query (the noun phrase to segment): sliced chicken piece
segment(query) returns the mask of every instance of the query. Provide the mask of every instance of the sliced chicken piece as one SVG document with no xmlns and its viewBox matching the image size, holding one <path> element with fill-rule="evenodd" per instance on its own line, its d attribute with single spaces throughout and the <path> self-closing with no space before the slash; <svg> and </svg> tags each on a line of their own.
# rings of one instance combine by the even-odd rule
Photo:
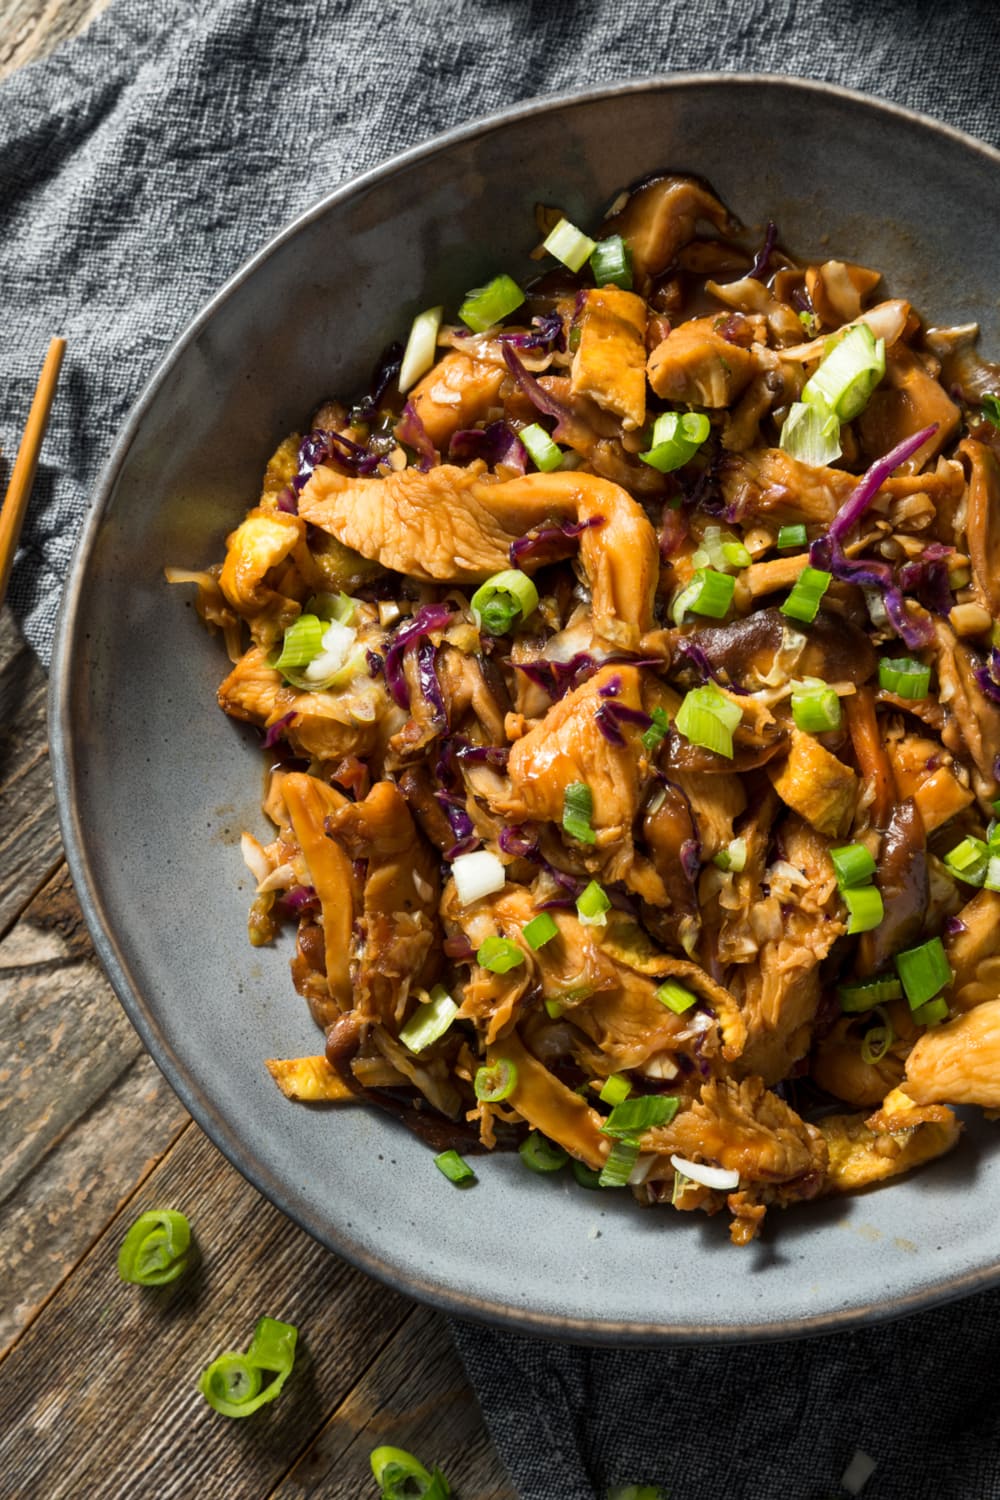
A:
<svg viewBox="0 0 1000 1500">
<path fill-rule="evenodd" d="M 899 798 L 912 798 L 920 814 L 925 831 L 931 833 L 969 806 L 975 800 L 973 790 L 967 785 L 968 773 L 958 776 L 954 757 L 947 751 L 943 751 L 939 742 L 929 737 L 911 734 L 888 740 L 887 749 Z"/>
<path fill-rule="evenodd" d="M 955 434 L 962 414 L 937 380 L 930 375 L 921 360 L 907 345 L 900 342 L 887 350 L 885 379 L 874 392 L 856 424 L 866 457 L 873 462 L 906 438 L 933 424 L 938 429 L 907 462 L 907 468 L 914 473 L 936 456 Z"/>
<path fill-rule="evenodd" d="M 321 905 L 325 960 L 325 976 L 331 998 L 343 1012 L 353 1009 L 353 997 L 350 964 L 354 911 L 352 896 L 353 883 L 351 862 L 341 847 L 326 835 L 325 820 L 350 805 L 342 794 L 313 776 L 289 772 L 281 778 L 281 794 L 298 844 Z"/>
<path fill-rule="evenodd" d="M 737 227 L 723 204 L 697 179 L 670 174 L 645 181 L 629 193 L 624 204 L 603 222 L 599 238 L 620 234 L 630 250 L 636 290 L 645 296 L 652 280 L 670 266 L 681 248 L 693 239 L 699 221 L 705 220 L 721 232 L 732 232 Z"/>
<path fill-rule="evenodd" d="M 755 518 L 770 526 L 801 522 L 826 528 L 857 485 L 857 477 L 844 470 L 804 464 L 777 449 L 764 448 L 727 456 L 720 472 L 720 484 L 729 517 L 744 524 Z M 948 463 L 921 474 L 897 473 L 884 482 L 875 500 L 927 493 L 936 506 L 960 493 L 964 480 L 960 465 Z"/>
<path fill-rule="evenodd" d="M 282 594 L 266 580 L 272 569 L 285 562 L 305 539 L 305 524 L 299 517 L 270 509 L 253 509 L 227 539 L 227 550 L 219 580 L 223 594 L 238 614 L 252 623 L 267 615 L 268 637 L 273 638 L 300 613 L 300 604 Z"/>
<path fill-rule="evenodd" d="M 611 1148 L 611 1139 L 601 1132 L 602 1116 L 588 1105 L 580 1095 L 563 1083 L 527 1050 L 517 1033 L 513 1031 L 487 1050 L 487 1067 L 504 1060 L 512 1065 L 515 1075 L 514 1089 L 506 1102 L 534 1128 L 560 1145 L 574 1157 L 594 1169 L 602 1168 Z"/>
<path fill-rule="evenodd" d="M 907 1059 L 904 1091 L 917 1104 L 969 1104 L 995 1110 L 1000 1108 L 1000 999 L 993 998 L 985 1001 L 948 1022 L 927 1030 L 914 1046 Z"/>
<path fill-rule="evenodd" d="M 769 764 L 767 768 L 772 784 L 784 802 L 820 832 L 832 837 L 843 836 L 850 826 L 856 803 L 858 783 L 855 773 L 811 735 L 792 727 L 790 734 L 790 750 L 786 759 Z"/>
<path fill-rule="evenodd" d="M 454 434 L 485 420 L 493 407 L 499 405 L 499 392 L 508 372 L 503 365 L 472 358 L 462 352 L 452 351 L 443 356 L 412 390 L 409 400 L 434 447 L 442 452 Z"/>
<path fill-rule="evenodd" d="M 871 1108 L 882 1103 L 889 1091 L 897 1087 L 903 1080 L 906 1055 L 918 1033 L 905 1001 L 893 1005 L 889 1011 L 895 1038 L 888 1050 L 876 1062 L 867 1062 L 862 1053 L 865 1034 L 873 1026 L 881 1026 L 882 1020 L 849 1015 L 841 1016 L 816 1045 L 810 1058 L 809 1075 L 822 1089 L 852 1108 Z"/>
<path fill-rule="evenodd" d="M 573 396 L 590 396 L 602 409 L 620 417 L 624 431 L 634 431 L 644 424 L 646 406 L 645 349 L 646 305 L 643 299 L 628 291 L 609 286 L 585 292 L 583 309 L 578 322 L 580 336 L 571 371 L 571 389 Z"/>
<path fill-rule="evenodd" d="M 1000 995 L 1000 894 L 982 889 L 957 913 L 957 923 L 944 935 L 943 942 L 954 977 L 951 989 L 951 1004 L 956 1011 L 964 1012 Z"/>
<path fill-rule="evenodd" d="M 255 645 L 240 659 L 218 689 L 218 704 L 227 714 L 266 729 L 286 718 L 281 735 L 293 749 L 308 757 L 337 761 L 349 755 L 367 755 L 376 747 L 381 717 L 403 717 L 392 708 L 382 682 L 365 682 L 365 702 L 373 706 L 372 717 L 361 721 L 352 717 L 350 709 L 352 697 L 349 689 L 342 693 L 300 691 L 285 683 L 280 673 L 269 665 L 266 652 Z"/>
<path fill-rule="evenodd" d="M 299 515 L 383 565 L 425 581 L 477 582 L 509 566 L 510 543 L 533 528 L 554 520 L 573 519 L 591 523 L 580 537 L 581 561 L 590 583 L 595 630 L 610 642 L 633 648 L 653 625 L 653 598 L 660 570 L 656 534 L 641 507 L 619 486 L 590 474 L 573 472 L 535 473 L 507 481 L 485 476 L 481 461 L 462 468 L 445 464 L 424 473 L 411 468 L 382 478 L 350 479 L 329 468 L 318 468 L 300 494 Z"/>
<path fill-rule="evenodd" d="M 863 1114 L 828 1115 L 817 1123 L 827 1146 L 829 1165 L 824 1188 L 826 1194 L 849 1193 L 902 1174 L 945 1153 L 957 1143 L 961 1126 L 950 1110 L 938 1107 L 919 1109 L 894 1090 L 878 1113 L 866 1121 Z"/>
<path fill-rule="evenodd" d="M 355 1093 L 330 1064 L 325 1055 L 285 1059 L 267 1059 L 265 1065 L 281 1091 L 287 1098 L 309 1103 L 340 1102 L 355 1099 Z"/>
<path fill-rule="evenodd" d="M 647 366 L 649 383 L 656 394 L 669 401 L 711 408 L 729 407 L 747 386 L 756 368 L 753 354 L 721 336 L 715 329 L 716 318 L 706 317 L 679 324 L 650 354 Z"/>
</svg>

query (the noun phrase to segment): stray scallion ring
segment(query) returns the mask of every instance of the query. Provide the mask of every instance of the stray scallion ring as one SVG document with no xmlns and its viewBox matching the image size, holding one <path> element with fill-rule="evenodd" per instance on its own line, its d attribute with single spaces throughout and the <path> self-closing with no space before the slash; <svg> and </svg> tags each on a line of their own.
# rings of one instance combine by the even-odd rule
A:
<svg viewBox="0 0 1000 1500">
<path fill-rule="evenodd" d="M 498 1058 L 487 1065 L 478 1069 L 474 1078 L 474 1092 L 480 1101 L 488 1103 L 498 1103 L 510 1097 L 517 1085 L 517 1069 L 514 1063 L 506 1059 Z"/>
<path fill-rule="evenodd" d="M 525 954 L 517 944 L 501 936 L 487 936 L 476 951 L 476 962 L 490 972 L 502 975 L 525 963 Z"/>
<path fill-rule="evenodd" d="M 543 242 L 543 248 L 573 272 L 579 272 L 597 248 L 595 241 L 586 235 L 565 218 L 561 218 Z"/>
<path fill-rule="evenodd" d="M 906 657 L 893 659 L 881 658 L 878 665 L 879 686 L 884 690 L 892 693 L 898 697 L 909 699 L 921 699 L 926 697 L 929 690 L 931 669 L 918 661 Z"/>
<path fill-rule="evenodd" d="M 784 615 L 810 624 L 814 621 L 823 597 L 832 580 L 832 573 L 806 566 L 795 583 L 788 597 L 779 608 Z"/>
<path fill-rule="evenodd" d="M 671 472 L 683 466 L 691 460 L 709 436 L 711 429 L 708 417 L 702 413 L 687 412 L 681 413 L 672 411 L 661 414 L 654 423 L 650 449 L 639 454 L 640 460 L 662 472 Z"/>
<path fill-rule="evenodd" d="M 371 1452 L 370 1461 L 374 1477 L 380 1488 L 382 1500 L 449 1500 L 451 1489 L 443 1473 L 436 1467 L 430 1472 L 409 1452 L 393 1446 L 380 1446 Z"/>
<path fill-rule="evenodd" d="M 633 278 L 631 252 L 620 235 L 614 235 L 598 242 L 590 258 L 590 265 L 596 285 L 600 287 L 610 284 L 624 290 L 632 290 Z"/>
<path fill-rule="evenodd" d="M 118 1253 L 117 1266 L 122 1281 L 144 1286 L 158 1286 L 172 1282 L 182 1275 L 190 1263 L 190 1226 L 185 1214 L 174 1210 L 153 1210 L 142 1213 L 128 1231 Z"/>
<path fill-rule="evenodd" d="M 509 569 L 492 576 L 474 593 L 470 602 L 472 610 L 481 629 L 493 636 L 505 635 L 516 623 L 529 617 L 537 607 L 539 595 L 533 581 L 524 573 L 517 569 Z"/>
<path fill-rule="evenodd" d="M 536 951 L 558 936 L 558 927 L 554 919 L 549 912 L 543 911 L 529 921 L 524 927 L 522 931 L 523 936 L 531 948 Z"/>
<path fill-rule="evenodd" d="M 560 1170 L 568 1160 L 568 1154 L 561 1146 L 551 1141 L 534 1129 L 518 1148 L 519 1154 L 524 1165 L 536 1173 L 545 1174 Z"/>
<path fill-rule="evenodd" d="M 279 1395 L 293 1367 L 297 1335 L 295 1326 L 266 1317 L 258 1320 L 250 1348 L 246 1354 L 226 1352 L 210 1364 L 200 1377 L 199 1388 L 210 1406 L 222 1415 L 234 1418 L 247 1417 Z M 262 1389 L 263 1376 L 268 1371 L 274 1376 Z"/>
<path fill-rule="evenodd" d="M 478 1180 L 474 1171 L 455 1149 L 449 1149 L 434 1157 L 434 1164 L 443 1175 L 456 1186 L 463 1187 L 473 1184 Z"/>
<path fill-rule="evenodd" d="M 459 316 L 473 332 L 482 333 L 495 325 L 521 305 L 525 299 L 523 292 L 510 276 L 502 273 L 482 287 L 470 290 L 459 309 Z"/>
</svg>

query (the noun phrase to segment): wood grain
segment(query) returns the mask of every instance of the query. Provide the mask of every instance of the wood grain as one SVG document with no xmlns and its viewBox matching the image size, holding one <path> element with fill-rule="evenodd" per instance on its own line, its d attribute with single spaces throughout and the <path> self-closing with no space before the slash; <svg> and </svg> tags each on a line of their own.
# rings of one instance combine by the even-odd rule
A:
<svg viewBox="0 0 1000 1500">
<path fill-rule="evenodd" d="M 11 928 L 19 913 L 56 869 L 61 857 L 61 843 L 57 825 L 48 758 L 45 713 L 47 681 L 35 657 L 22 640 L 8 607 L 0 610 L 0 939 Z"/>
<path fill-rule="evenodd" d="M 105 8 L 109 0 L 4 0 L 0 17 L 0 78 L 26 63 L 47 55 L 61 42 L 67 40 L 79 32 Z"/>
</svg>

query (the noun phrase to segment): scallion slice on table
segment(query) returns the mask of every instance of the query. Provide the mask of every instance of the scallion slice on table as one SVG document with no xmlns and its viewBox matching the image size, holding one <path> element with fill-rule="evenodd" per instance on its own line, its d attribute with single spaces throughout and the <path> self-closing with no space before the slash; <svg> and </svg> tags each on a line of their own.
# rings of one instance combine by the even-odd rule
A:
<svg viewBox="0 0 1000 1500">
<path fill-rule="evenodd" d="M 899 979 L 892 976 L 882 976 L 838 987 L 838 994 L 842 1010 L 847 1014 L 861 1013 L 873 1009 L 880 1004 L 901 998 L 904 990 Z"/>
<path fill-rule="evenodd" d="M 517 1083 L 517 1069 L 514 1063 L 506 1059 L 498 1059 L 478 1069 L 474 1079 L 474 1089 L 477 1099 L 487 1103 L 501 1102 L 512 1095 Z"/>
<path fill-rule="evenodd" d="M 569 836 L 585 843 L 592 844 L 596 843 L 596 835 L 591 825 L 593 813 L 593 797 L 590 787 L 584 782 L 576 782 L 568 785 L 564 793 L 562 827 Z"/>
<path fill-rule="evenodd" d="M 537 1131 L 532 1131 L 518 1148 L 521 1159 L 525 1166 L 536 1173 L 545 1174 L 560 1170 L 568 1160 L 568 1154 L 562 1147 L 551 1141 Z"/>
<path fill-rule="evenodd" d="M 793 682 L 791 697 L 793 721 L 800 730 L 816 734 L 835 731 L 841 727 L 842 715 L 838 694 L 824 682 L 814 679 Z"/>
<path fill-rule="evenodd" d="M 834 867 L 838 885 L 842 889 L 864 885 L 871 881 L 876 872 L 876 862 L 867 847 L 862 844 L 857 843 L 829 849 L 829 856 Z"/>
<path fill-rule="evenodd" d="M 855 935 L 871 930 L 880 925 L 884 917 L 884 905 L 881 893 L 875 886 L 862 886 L 842 890 L 842 897 L 848 910 L 847 935 Z"/>
<path fill-rule="evenodd" d="M 631 1092 L 631 1086 L 628 1080 L 623 1075 L 612 1074 L 605 1081 L 599 1093 L 600 1100 L 612 1106 L 616 1106 L 628 1099 Z"/>
<path fill-rule="evenodd" d="M 491 577 L 474 593 L 470 602 L 473 614 L 480 628 L 490 635 L 499 636 L 508 633 L 515 624 L 529 617 L 537 607 L 539 595 L 532 579 L 518 569 L 507 569 Z"/>
<path fill-rule="evenodd" d="M 860 322 L 851 328 L 831 346 L 827 345 L 828 351 L 803 389 L 802 398 L 805 403 L 820 405 L 836 415 L 840 422 L 850 422 L 864 410 L 876 386 L 885 374 L 885 341 L 876 338 L 868 326 Z"/>
<path fill-rule="evenodd" d="M 158 1286 L 172 1282 L 182 1275 L 190 1263 L 190 1226 L 185 1214 L 174 1210 L 150 1210 L 141 1214 L 128 1231 L 118 1253 L 117 1266 L 122 1281 L 144 1286 Z"/>
<path fill-rule="evenodd" d="M 576 905 L 578 917 L 582 924 L 589 926 L 606 926 L 607 914 L 611 907 L 611 901 L 597 880 L 592 880 L 577 899 Z"/>
<path fill-rule="evenodd" d="M 780 607 L 781 612 L 787 616 L 808 623 L 814 621 L 823 597 L 832 580 L 832 573 L 806 566 L 795 583 L 788 597 Z"/>
<path fill-rule="evenodd" d="M 921 945 L 898 953 L 895 957 L 894 962 L 910 1007 L 914 1011 L 926 1002 L 936 997 L 941 990 L 951 982 L 953 975 L 941 939 L 936 936 Z"/>
<path fill-rule="evenodd" d="M 520 287 L 507 274 L 500 274 L 482 287 L 470 290 L 459 309 L 459 317 L 473 332 L 482 333 L 494 326 L 524 303 L 525 297 Z"/>
<path fill-rule="evenodd" d="M 797 461 L 812 466 L 827 466 L 841 456 L 840 423 L 836 415 L 820 403 L 795 402 L 790 408 L 782 426 L 779 443 L 781 450 Z"/>
<path fill-rule="evenodd" d="M 651 711 L 652 725 L 641 734 L 641 743 L 647 754 L 652 754 L 669 732 L 669 718 L 667 713 L 662 707 L 656 706 Z"/>
<path fill-rule="evenodd" d="M 668 979 L 659 985 L 655 992 L 655 998 L 662 1004 L 676 1014 L 682 1014 L 698 1003 L 698 996 L 692 991 L 676 981 Z"/>
<path fill-rule="evenodd" d="M 639 1154 L 639 1142 L 630 1138 L 615 1139 L 611 1150 L 598 1176 L 598 1185 L 602 1188 L 614 1187 L 619 1188 L 627 1185 Z"/>
<path fill-rule="evenodd" d="M 293 1367 L 298 1330 L 292 1325 L 266 1317 L 258 1320 L 250 1347 L 246 1354 L 227 1352 L 211 1363 L 200 1378 L 199 1388 L 211 1407 L 222 1415 L 237 1418 L 249 1416 L 279 1395 Z M 270 1373 L 272 1377 L 267 1385 L 263 1385 L 263 1375 Z"/>
<path fill-rule="evenodd" d="M 435 1156 L 434 1163 L 440 1172 L 452 1183 L 457 1186 L 463 1186 L 470 1185 L 476 1181 L 476 1175 L 474 1171 L 455 1149 L 449 1149 Z"/>
<path fill-rule="evenodd" d="M 552 472 L 560 466 L 565 456 L 563 452 L 539 423 L 534 423 L 518 431 L 518 436 L 535 465 L 541 472 Z"/>
<path fill-rule="evenodd" d="M 369 1458 L 374 1477 L 381 1490 L 380 1500 L 448 1500 L 452 1493 L 447 1479 L 437 1467 L 430 1472 L 408 1451 L 386 1445 L 374 1449 Z"/>
<path fill-rule="evenodd" d="M 735 577 L 711 568 L 700 568 L 694 574 L 691 580 L 678 594 L 671 607 L 671 613 L 674 623 L 680 626 L 687 611 L 715 618 L 723 618 L 731 605 L 735 588 Z"/>
<path fill-rule="evenodd" d="M 804 549 L 808 544 L 807 527 L 803 524 L 793 524 L 780 527 L 776 541 L 776 545 L 779 550 L 787 550 Z"/>
<path fill-rule="evenodd" d="M 672 472 L 689 462 L 707 439 L 711 429 L 708 417 L 701 413 L 688 413 L 668 412 L 660 415 L 654 423 L 650 449 L 639 454 L 641 460 L 661 472 Z"/>
<path fill-rule="evenodd" d="M 573 272 L 578 272 L 592 255 L 597 247 L 596 242 L 585 234 L 565 218 L 561 218 L 543 242 L 543 248 Z"/>
<path fill-rule="evenodd" d="M 419 1054 L 445 1034 L 458 1012 L 459 1007 L 442 985 L 437 985 L 430 991 L 427 1001 L 419 1005 L 399 1033 L 399 1039 L 412 1053 Z"/>
<path fill-rule="evenodd" d="M 590 257 L 590 264 L 596 285 L 600 287 L 611 284 L 623 290 L 631 290 L 633 285 L 631 253 L 620 235 L 613 235 L 597 243 Z"/>
<path fill-rule="evenodd" d="M 536 951 L 549 942 L 558 935 L 558 927 L 550 912 L 541 912 L 524 926 L 522 934 L 529 946 Z"/>
<path fill-rule="evenodd" d="M 488 971 L 502 975 L 521 965 L 525 962 L 524 952 L 517 944 L 500 936 L 489 936 L 483 940 L 476 953 L 476 962 Z"/>
<path fill-rule="evenodd" d="M 399 391 L 404 393 L 433 366 L 436 355 L 438 334 L 443 316 L 443 305 L 423 311 L 416 316 L 411 327 L 397 379 Z"/>
<path fill-rule="evenodd" d="M 881 658 L 878 666 L 879 684 L 881 688 L 902 698 L 911 699 L 922 699 L 926 697 L 930 686 L 931 669 L 918 661 L 906 657 L 893 659 Z"/>
<path fill-rule="evenodd" d="M 602 1132 L 612 1137 L 627 1138 L 641 1134 L 644 1130 L 672 1122 L 679 1108 L 679 1100 L 676 1096 L 660 1095 L 647 1095 L 628 1099 L 616 1104 L 602 1126 Z"/>
<path fill-rule="evenodd" d="M 711 683 L 691 690 L 686 695 L 675 717 L 675 727 L 689 742 L 733 759 L 733 732 L 742 720 L 742 710 L 722 693 L 718 687 Z"/>
</svg>

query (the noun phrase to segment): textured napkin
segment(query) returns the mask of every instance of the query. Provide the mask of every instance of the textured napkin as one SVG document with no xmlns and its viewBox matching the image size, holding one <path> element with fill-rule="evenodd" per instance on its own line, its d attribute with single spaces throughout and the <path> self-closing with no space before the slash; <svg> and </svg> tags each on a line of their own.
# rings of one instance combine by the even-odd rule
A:
<svg viewBox="0 0 1000 1500">
<path fill-rule="evenodd" d="M 526 97 L 674 69 L 790 72 L 848 84 L 923 110 L 1000 145 L 1000 8 L 990 0 L 579 0 L 115 0 L 84 36 L 0 86 L 0 321 L 5 378 L 0 391 L 0 429 L 9 443 L 23 423 L 48 338 L 62 332 L 70 349 L 9 596 L 30 642 L 48 660 L 58 597 L 93 483 L 130 405 L 177 333 L 222 281 L 289 219 L 349 176 L 444 128 Z M 646 1352 L 586 1351 L 458 1324 L 454 1331 L 496 1440 L 524 1500 L 595 1500 L 612 1482 L 662 1482 L 677 1500 L 827 1500 L 857 1446 L 879 1460 L 864 1500 L 1000 1500 L 996 1355 L 1000 1340 L 1000 1297 L 990 1294 L 893 1326 L 787 1345 Z"/>
</svg>

